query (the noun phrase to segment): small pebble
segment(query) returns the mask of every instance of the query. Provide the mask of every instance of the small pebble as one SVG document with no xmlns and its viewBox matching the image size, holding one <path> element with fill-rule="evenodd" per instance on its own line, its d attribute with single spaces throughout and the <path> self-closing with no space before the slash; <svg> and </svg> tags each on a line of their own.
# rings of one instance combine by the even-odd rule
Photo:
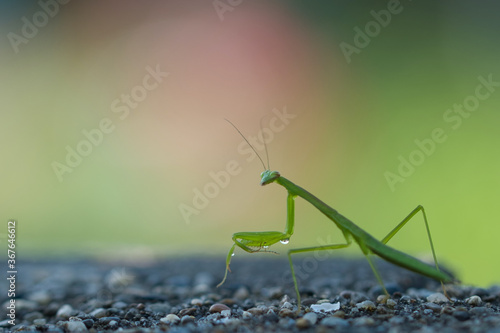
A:
<svg viewBox="0 0 500 333">
<path fill-rule="evenodd" d="M 261 315 L 264 311 L 264 309 L 258 307 L 254 307 L 249 309 L 246 311 L 255 316 Z M 267 311 L 267 308 L 266 309 Z"/>
<path fill-rule="evenodd" d="M 309 321 L 311 325 L 313 325 L 317 322 L 318 316 L 313 312 L 309 312 L 304 315 L 303 318 Z"/>
<path fill-rule="evenodd" d="M 300 329 L 305 329 L 310 327 L 311 325 L 310 321 L 306 319 L 302 318 L 300 318 L 296 320 L 296 327 Z"/>
<path fill-rule="evenodd" d="M 70 305 L 66 304 L 65 303 L 57 312 L 56 317 L 61 318 L 68 319 L 72 314 L 74 310 L 73 309 Z"/>
<path fill-rule="evenodd" d="M 439 304 L 449 302 L 448 298 L 443 294 L 441 293 L 433 293 L 427 297 L 427 300 L 428 302 L 437 303 Z"/>
<path fill-rule="evenodd" d="M 344 319 L 346 317 L 346 313 L 342 310 L 339 310 L 335 312 L 331 315 L 334 317 L 336 317 Z"/>
<path fill-rule="evenodd" d="M 216 303 L 209 308 L 209 312 L 212 313 L 219 313 L 224 310 L 230 310 L 230 309 L 227 305 L 219 303 Z"/>
<path fill-rule="evenodd" d="M 439 305 L 435 303 L 429 302 L 423 304 L 425 308 L 431 310 L 436 313 L 440 313 L 442 309 L 443 308 Z"/>
<path fill-rule="evenodd" d="M 397 304 L 397 300 L 396 302 L 394 299 L 387 299 L 386 303 L 387 307 L 392 308 L 390 309 L 394 308 Z"/>
<path fill-rule="evenodd" d="M 195 299 L 192 299 L 190 303 L 192 304 L 190 305 L 198 306 L 202 306 L 203 304 L 202 300 L 198 298 L 193 298 Z"/>
<path fill-rule="evenodd" d="M 94 310 L 89 314 L 92 316 L 99 319 L 100 318 L 105 317 L 107 315 L 107 311 L 105 309 L 101 308 L 98 308 Z"/>
<path fill-rule="evenodd" d="M 409 304 L 412 302 L 412 298 L 410 296 L 406 295 L 402 296 L 399 300 L 399 302 Z"/>
<path fill-rule="evenodd" d="M 131 309 L 125 313 L 125 319 L 130 320 L 134 319 L 138 315 L 138 311 L 135 309 Z"/>
<path fill-rule="evenodd" d="M 196 313 L 197 309 L 195 308 L 188 308 L 186 309 L 182 309 L 181 312 L 180 310 L 178 314 L 181 318 L 182 317 L 186 315 L 192 315 Z"/>
<path fill-rule="evenodd" d="M 466 303 L 473 306 L 478 306 L 482 304 L 482 300 L 481 297 L 477 296 L 478 295 L 474 295 L 466 299 Z"/>
<path fill-rule="evenodd" d="M 231 316 L 231 310 L 229 309 L 227 310 L 223 310 L 220 312 L 222 316 L 227 318 Z"/>
<path fill-rule="evenodd" d="M 284 318 L 289 317 L 293 317 L 295 316 L 295 312 L 290 309 L 286 308 L 282 308 L 279 312 L 279 316 Z"/>
<path fill-rule="evenodd" d="M 230 306 L 236 304 L 236 300 L 232 298 L 225 298 L 220 300 L 217 302 Z"/>
<path fill-rule="evenodd" d="M 68 321 L 70 322 L 66 322 L 64 326 L 70 332 L 87 332 L 88 330 L 84 323 L 81 321 Z"/>
<path fill-rule="evenodd" d="M 293 309 L 293 305 L 291 303 L 287 301 L 288 302 L 285 302 L 280 306 L 284 309 Z"/>
<path fill-rule="evenodd" d="M 122 311 L 118 309 L 113 307 L 111 307 L 107 309 L 108 316 L 115 316 Z"/>
<path fill-rule="evenodd" d="M 314 303 L 319 304 L 326 303 L 330 303 L 330 300 L 328 299 L 322 299 L 318 300 Z"/>
<path fill-rule="evenodd" d="M 369 300 L 358 303 L 357 302 L 356 307 L 359 309 L 369 311 L 374 311 L 376 308 L 375 304 L 371 301 L 367 301 Z"/>
<path fill-rule="evenodd" d="M 90 319 L 85 319 L 81 322 L 83 322 L 85 326 L 89 329 L 93 327 L 92 326 L 94 325 L 94 320 Z"/>
<path fill-rule="evenodd" d="M 243 311 L 242 316 L 242 318 L 246 320 L 251 318 L 252 317 L 254 316 L 249 312 L 247 311 Z"/>
<path fill-rule="evenodd" d="M 180 322 L 181 322 L 182 325 L 185 325 L 189 323 L 193 323 L 195 321 L 195 317 L 194 316 L 186 315 L 182 317 Z"/>
<path fill-rule="evenodd" d="M 169 324 L 175 324 L 180 322 L 180 318 L 177 315 L 173 314 L 169 314 L 165 317 L 160 319 L 161 322 Z"/>
<path fill-rule="evenodd" d="M 441 313 L 446 314 L 452 314 L 454 310 L 451 306 L 447 305 L 446 305 L 442 307 L 441 312 Z"/>
</svg>

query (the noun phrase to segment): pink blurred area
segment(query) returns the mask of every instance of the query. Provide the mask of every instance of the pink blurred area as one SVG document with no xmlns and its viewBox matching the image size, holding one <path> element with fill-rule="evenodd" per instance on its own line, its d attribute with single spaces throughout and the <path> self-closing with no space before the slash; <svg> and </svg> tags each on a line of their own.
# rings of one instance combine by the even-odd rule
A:
<svg viewBox="0 0 500 333">
<path fill-rule="evenodd" d="M 74 61 L 76 72 L 87 79 L 92 91 L 109 96 L 101 99 L 110 101 L 140 82 L 147 66 L 158 66 L 170 75 L 134 112 L 142 114 L 124 125 L 130 127 L 129 145 L 137 147 L 139 154 L 149 153 L 144 147 L 164 150 L 187 159 L 208 157 L 213 149 L 228 139 L 226 131 L 219 136 L 220 129 L 228 128 L 223 118 L 228 118 L 245 128 L 257 129 L 260 120 L 274 108 L 292 104 L 296 112 L 325 109 L 324 98 L 319 98 L 321 81 L 317 79 L 322 73 L 320 66 L 321 49 L 300 18 L 287 8 L 265 2 L 244 2 L 223 13 L 223 21 L 211 1 L 164 1 L 160 2 L 109 1 L 105 2 L 75 2 L 68 8 L 69 12 L 62 18 L 66 46 Z M 321 126 L 303 116 L 304 128 Z M 138 161 L 148 161 L 144 154 Z"/>
</svg>

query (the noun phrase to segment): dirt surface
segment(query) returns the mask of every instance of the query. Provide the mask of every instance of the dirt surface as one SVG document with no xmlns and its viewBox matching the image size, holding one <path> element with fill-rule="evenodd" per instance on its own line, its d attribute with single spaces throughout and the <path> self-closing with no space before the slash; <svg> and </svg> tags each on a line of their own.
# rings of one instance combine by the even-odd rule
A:
<svg viewBox="0 0 500 333">
<path fill-rule="evenodd" d="M 187 258 L 135 265 L 119 263 L 88 261 L 42 261 L 22 262 L 18 264 L 15 285 L 15 297 L 8 297 L 9 281 L 4 279 L 0 285 L 2 309 L 8 312 L 0 321 L 0 332 L 98 332 L 107 331 L 138 332 L 333 332 L 500 332 L 500 286 L 494 286 L 486 289 L 460 285 L 446 286 L 451 300 L 445 299 L 439 283 L 381 261 L 376 262 L 392 298 L 386 301 L 381 298 L 382 290 L 375 280 L 366 260 L 330 259 L 298 256 L 294 261 L 303 302 L 301 311 L 298 315 L 296 299 L 287 259 L 281 255 L 278 259 L 261 256 L 251 259 L 243 256 L 234 260 L 226 283 L 221 288 L 215 288 L 224 275 L 224 258 Z M 339 310 L 327 312 L 313 311 L 317 306 L 329 309 L 338 306 Z M 15 308 L 12 312 L 11 301 L 15 299 Z M 9 317 L 9 313 L 14 313 L 15 318 Z"/>
</svg>

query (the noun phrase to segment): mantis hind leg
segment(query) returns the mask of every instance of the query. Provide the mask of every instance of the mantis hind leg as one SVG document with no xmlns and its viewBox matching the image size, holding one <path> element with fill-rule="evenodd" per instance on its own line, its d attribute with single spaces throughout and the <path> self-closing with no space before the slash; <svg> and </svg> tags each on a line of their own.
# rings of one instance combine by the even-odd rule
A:
<svg viewBox="0 0 500 333">
<path fill-rule="evenodd" d="M 379 273 L 371 259 L 370 254 L 365 254 L 365 256 L 376 278 L 378 282 L 382 288 L 387 298 L 391 297 L 390 296 L 387 290 Z"/>
<path fill-rule="evenodd" d="M 435 265 L 436 269 L 440 271 L 437 259 L 435 252 L 429 226 L 424 208 L 422 205 L 418 205 L 408 216 L 404 218 L 402 222 L 401 222 L 380 241 L 384 244 L 388 243 L 396 233 L 400 231 L 417 213 L 421 211 L 423 216 L 426 229 Z M 443 281 L 440 281 L 443 289 L 444 295 L 449 298 L 446 292 Z"/>
<path fill-rule="evenodd" d="M 288 251 L 288 257 L 291 270 L 292 277 L 294 284 L 295 291 L 297 296 L 297 302 L 298 306 L 297 313 L 301 311 L 301 299 L 299 291 L 293 263 L 291 255 L 297 253 L 316 251 L 333 250 L 345 248 L 351 245 L 350 239 L 348 239 L 348 242 L 344 244 L 336 244 L 321 246 L 302 248 L 292 249 Z"/>
</svg>

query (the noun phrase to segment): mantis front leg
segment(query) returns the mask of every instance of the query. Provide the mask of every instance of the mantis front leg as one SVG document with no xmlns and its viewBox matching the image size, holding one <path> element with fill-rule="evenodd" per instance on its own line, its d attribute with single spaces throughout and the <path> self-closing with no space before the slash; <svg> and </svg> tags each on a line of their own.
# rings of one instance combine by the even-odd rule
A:
<svg viewBox="0 0 500 333">
<path fill-rule="evenodd" d="M 234 243 L 228 253 L 226 260 L 226 268 L 223 280 L 217 285 L 217 287 L 221 286 L 226 280 L 228 271 L 230 272 L 230 267 L 229 267 L 231 259 L 234 254 L 234 251 L 237 246 L 249 253 L 260 252 L 264 252 L 277 253 L 267 250 L 270 246 L 278 242 L 281 242 L 286 245 L 293 233 L 294 225 L 294 194 L 289 193 L 287 201 L 287 222 L 284 232 L 273 231 L 257 232 L 240 232 L 233 234 L 232 238 Z"/>
</svg>

